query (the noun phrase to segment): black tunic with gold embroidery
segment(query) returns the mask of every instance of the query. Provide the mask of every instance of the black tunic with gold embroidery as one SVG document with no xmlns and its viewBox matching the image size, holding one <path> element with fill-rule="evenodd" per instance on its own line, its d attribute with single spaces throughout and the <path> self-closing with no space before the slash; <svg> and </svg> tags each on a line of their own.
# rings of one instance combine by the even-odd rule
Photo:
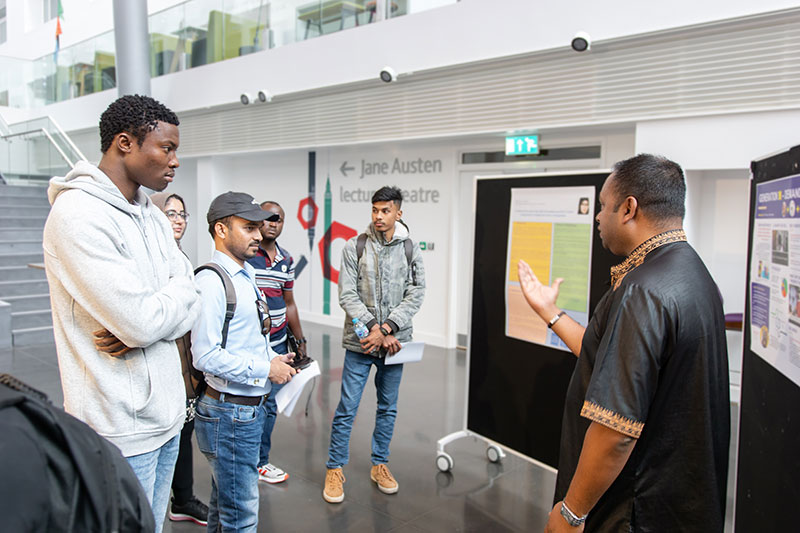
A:
<svg viewBox="0 0 800 533">
<path fill-rule="evenodd" d="M 566 398 L 555 501 L 563 499 L 576 469 L 584 437 L 592 420 L 639 439 L 625 467 L 588 516 L 585 531 L 690 532 L 723 531 L 730 428 L 729 383 L 724 317 L 718 289 L 698 255 L 685 240 L 681 231 L 678 239 L 673 232 L 657 236 L 638 247 L 624 263 L 612 271 L 613 288 L 601 299 L 583 338 L 580 358 L 571 379 Z"/>
</svg>

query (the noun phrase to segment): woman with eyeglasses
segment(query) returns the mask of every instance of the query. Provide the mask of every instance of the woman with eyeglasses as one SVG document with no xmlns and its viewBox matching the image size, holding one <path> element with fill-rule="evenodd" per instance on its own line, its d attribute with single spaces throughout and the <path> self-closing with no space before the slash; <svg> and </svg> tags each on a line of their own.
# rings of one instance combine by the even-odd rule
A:
<svg viewBox="0 0 800 533">
<path fill-rule="evenodd" d="M 172 484 L 173 496 L 168 515 L 171 521 L 191 521 L 203 526 L 207 525 L 208 507 L 193 494 L 193 469 L 191 435 L 194 428 L 194 419 L 185 422 L 181 435 L 178 458 L 176 464 Z M 177 194 L 165 192 L 160 192 L 150 196 L 151 201 L 164 212 L 170 221 L 176 243 L 180 249 L 180 241 L 185 232 L 189 216 L 183 198 Z"/>
<path fill-rule="evenodd" d="M 150 197 L 151 201 L 164 212 L 170 221 L 174 237 L 180 249 L 180 241 L 184 234 L 186 229 L 189 214 L 186 210 L 185 203 L 182 197 L 173 193 L 162 192 L 154 194 Z"/>
</svg>

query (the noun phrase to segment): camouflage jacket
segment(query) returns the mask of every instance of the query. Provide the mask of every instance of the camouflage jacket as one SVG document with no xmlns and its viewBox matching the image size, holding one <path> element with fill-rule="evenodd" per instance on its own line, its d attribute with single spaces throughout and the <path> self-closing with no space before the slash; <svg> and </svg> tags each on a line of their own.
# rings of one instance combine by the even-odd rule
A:
<svg viewBox="0 0 800 533">
<path fill-rule="evenodd" d="M 425 273 L 419 245 L 414 243 L 412 261 L 416 268 L 416 284 L 412 279 L 412 273 L 406 257 L 404 241 L 410 237 L 408 227 L 399 220 L 395 226 L 395 231 L 390 242 L 384 242 L 383 234 L 374 230 L 372 224 L 365 230 L 368 237 L 361 259 L 357 258 L 357 236 L 350 239 L 343 249 L 338 285 L 340 305 L 346 314 L 342 342 L 343 348 L 363 354 L 359 340 L 353 329 L 352 318 L 358 318 L 370 329 L 374 323 L 382 324 L 386 322 L 396 326 L 395 337 L 402 343 L 411 341 L 413 332 L 412 319 L 419 310 L 424 299 L 425 285 Z"/>
</svg>

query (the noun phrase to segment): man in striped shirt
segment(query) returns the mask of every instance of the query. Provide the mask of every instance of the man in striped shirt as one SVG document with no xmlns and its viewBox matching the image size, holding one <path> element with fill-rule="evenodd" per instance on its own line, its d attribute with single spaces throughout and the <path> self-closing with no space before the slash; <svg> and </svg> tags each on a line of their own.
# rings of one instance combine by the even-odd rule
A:
<svg viewBox="0 0 800 533">
<path fill-rule="evenodd" d="M 305 355 L 306 344 L 293 294 L 294 274 L 293 260 L 289 252 L 278 245 L 277 240 L 283 230 L 285 214 L 278 202 L 268 201 L 261 204 L 262 209 L 280 215 L 266 220 L 261 228 L 262 241 L 256 256 L 247 261 L 255 268 L 257 285 L 267 300 L 271 322 L 270 345 L 279 355 L 288 353 L 288 341 L 287 326 L 298 341 L 298 351 Z M 259 480 L 269 483 L 280 483 L 289 478 L 287 473 L 269 462 L 269 453 L 271 446 L 271 435 L 277 415 L 275 396 L 280 387 L 273 385 L 271 394 L 265 405 L 267 412 L 260 449 L 259 472 Z"/>
</svg>

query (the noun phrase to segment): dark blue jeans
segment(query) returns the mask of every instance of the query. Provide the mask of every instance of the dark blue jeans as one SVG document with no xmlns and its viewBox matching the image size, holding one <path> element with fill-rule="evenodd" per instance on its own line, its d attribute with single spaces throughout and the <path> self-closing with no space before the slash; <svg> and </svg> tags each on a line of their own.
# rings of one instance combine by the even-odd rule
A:
<svg viewBox="0 0 800 533">
<path fill-rule="evenodd" d="M 273 384 L 268 399 L 265 403 L 266 414 L 259 453 L 259 458 L 258 465 L 262 466 L 269 463 L 269 455 L 271 447 L 271 435 L 276 421 L 277 413 L 277 407 L 275 397 L 283 385 Z M 288 342 L 285 342 L 273 347 L 274 351 L 280 354 L 284 354 L 288 353 Z"/>
<path fill-rule="evenodd" d="M 257 465 L 260 441 L 265 415 L 264 402 L 257 406 L 246 406 L 218 400 L 203 394 L 196 407 L 195 430 L 199 449 L 208 459 L 213 474 L 208 518 L 208 531 L 231 531 L 257 533 L 259 499 Z"/>
<path fill-rule="evenodd" d="M 349 461 L 349 443 L 353 422 L 358 409 L 363 391 L 373 365 L 377 368 L 374 380 L 377 394 L 377 408 L 375 426 L 373 433 L 371 461 L 373 465 L 388 463 L 390 444 L 395 424 L 400 383 L 402 375 L 403 365 L 385 365 L 384 359 L 346 350 L 345 359 L 342 375 L 341 397 L 333 419 L 327 468 L 343 467 Z"/>
</svg>

